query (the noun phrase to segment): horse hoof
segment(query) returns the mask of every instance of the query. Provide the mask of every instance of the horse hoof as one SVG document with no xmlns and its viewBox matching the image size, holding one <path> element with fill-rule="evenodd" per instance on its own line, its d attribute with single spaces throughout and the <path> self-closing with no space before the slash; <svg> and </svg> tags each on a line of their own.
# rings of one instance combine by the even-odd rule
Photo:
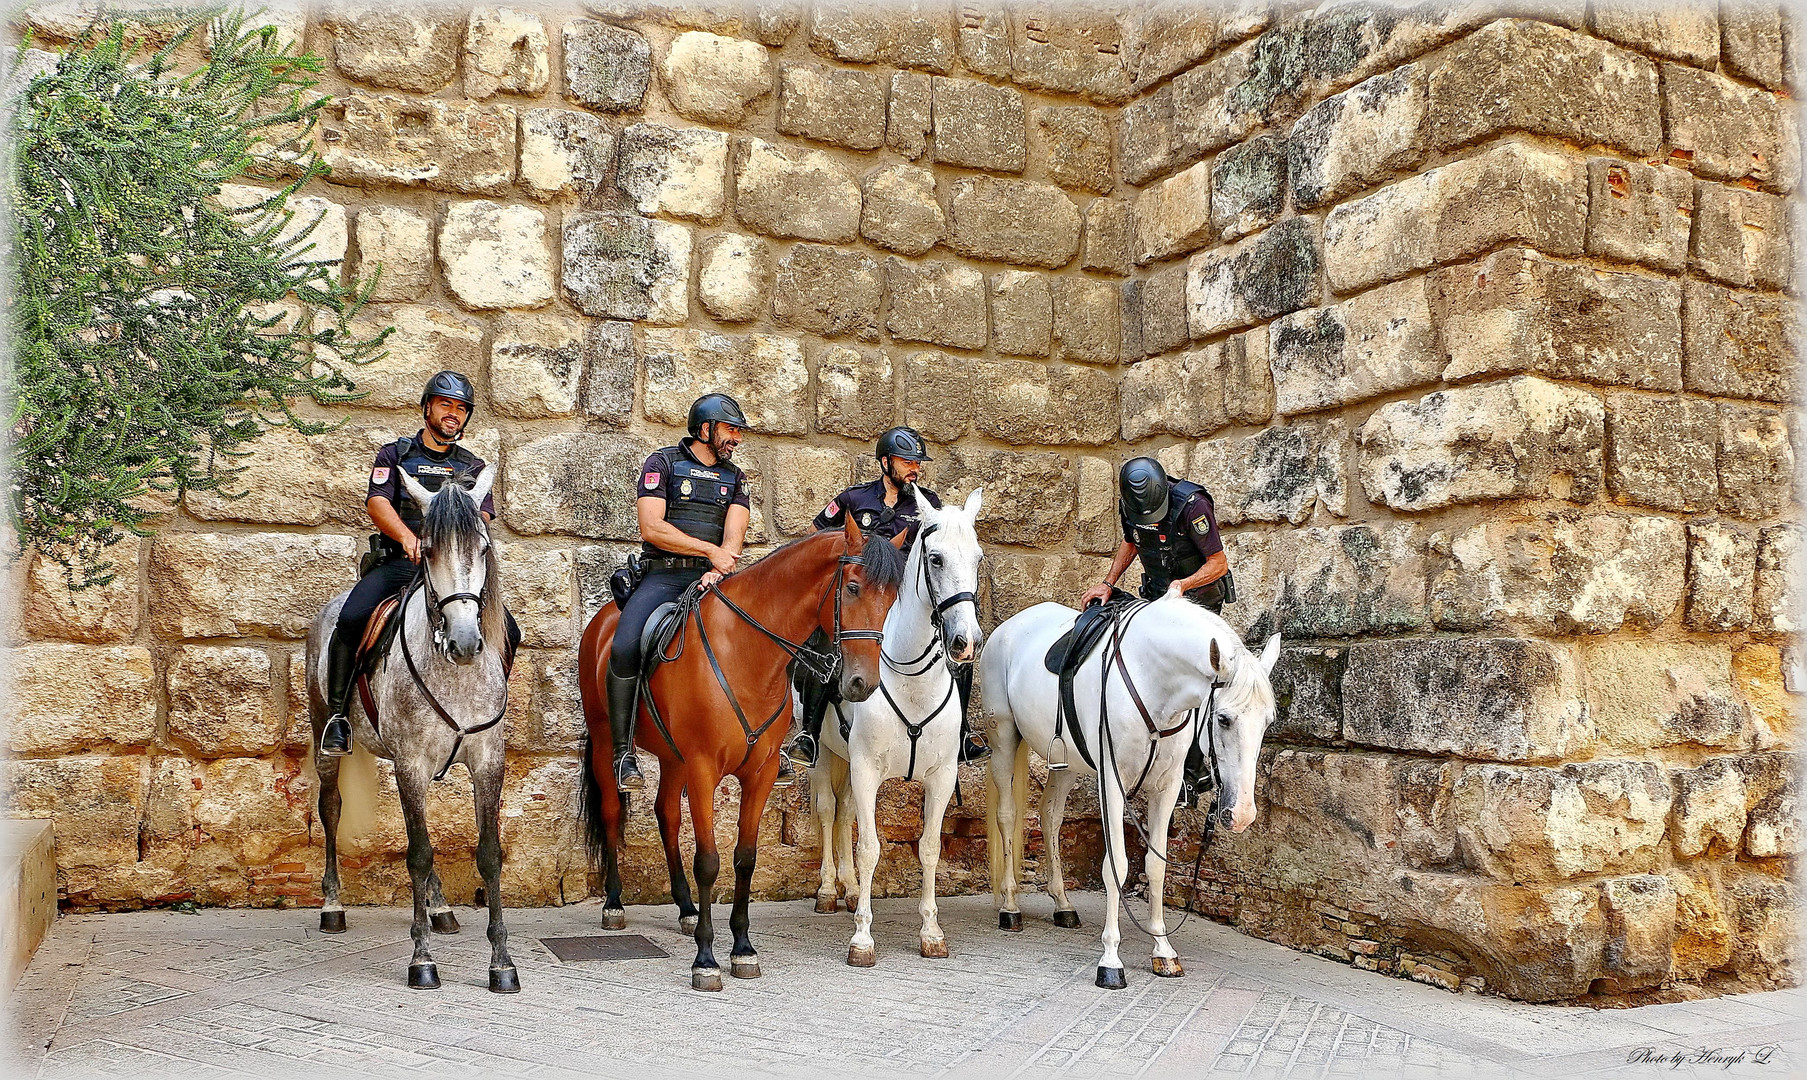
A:
<svg viewBox="0 0 1807 1080">
<path fill-rule="evenodd" d="M 1072 910 L 1057 910 L 1053 913 L 1052 920 L 1057 927 L 1069 929 L 1079 928 L 1081 924 L 1076 911 Z"/>
<path fill-rule="evenodd" d="M 626 930 L 625 910 L 618 908 L 613 909 L 605 908 L 602 913 L 602 928 L 606 930 Z"/>
<path fill-rule="evenodd" d="M 847 962 L 849 966 L 868 968 L 876 965 L 876 947 L 868 947 L 850 946 L 848 953 Z"/>
<path fill-rule="evenodd" d="M 514 966 L 503 968 L 491 968 L 489 974 L 489 987 L 492 992 L 510 994 L 519 992 L 520 988 L 517 970 Z"/>
<path fill-rule="evenodd" d="M 437 934 L 448 935 L 460 933 L 460 926 L 453 911 L 447 910 L 446 911 L 430 913 L 429 920 L 432 931 Z"/>
<path fill-rule="evenodd" d="M 692 988 L 696 991 L 718 992 L 722 990 L 723 986 L 720 970 L 713 968 L 708 969 L 698 968 L 693 968 L 692 979 Z"/>
<path fill-rule="evenodd" d="M 1152 960 L 1152 967 L 1154 975 L 1165 978 L 1178 978 L 1184 976 L 1184 971 L 1180 959 L 1176 957 L 1168 957 L 1154 956 Z"/>
<path fill-rule="evenodd" d="M 694 915 L 680 917 L 679 926 L 681 933 L 688 935 L 694 935 L 696 931 L 698 923 L 698 916 Z"/>
<path fill-rule="evenodd" d="M 441 984 L 437 972 L 436 964 L 430 962 L 410 964 L 408 975 L 408 984 L 410 988 L 419 989 L 439 989 Z"/>
<path fill-rule="evenodd" d="M 759 978 L 761 973 L 757 956 L 747 956 L 745 957 L 731 957 L 731 973 L 734 978 L 749 979 Z"/>
<path fill-rule="evenodd" d="M 1021 932 L 1023 928 L 1022 915 L 1020 911 L 1000 911 L 999 916 L 999 930 L 1013 932 Z"/>
<path fill-rule="evenodd" d="M 347 928 L 345 914 L 342 910 L 320 912 L 320 929 L 321 933 L 336 934 L 345 933 Z"/>
<path fill-rule="evenodd" d="M 826 914 L 835 913 L 838 909 L 837 897 L 832 896 L 826 897 L 818 896 L 815 902 L 814 911 L 818 914 Z"/>
<path fill-rule="evenodd" d="M 949 950 L 945 939 L 932 941 L 924 940 L 920 942 L 920 955 L 925 958 L 948 958 Z"/>
<path fill-rule="evenodd" d="M 1124 971 L 1121 967 L 1110 967 L 1100 966 L 1097 971 L 1096 985 L 1101 988 L 1113 990 L 1126 988 L 1127 984 Z"/>
</svg>

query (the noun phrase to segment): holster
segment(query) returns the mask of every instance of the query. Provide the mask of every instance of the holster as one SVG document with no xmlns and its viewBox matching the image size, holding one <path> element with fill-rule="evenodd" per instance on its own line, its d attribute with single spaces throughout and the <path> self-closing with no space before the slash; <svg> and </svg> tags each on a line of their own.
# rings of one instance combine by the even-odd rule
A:
<svg viewBox="0 0 1807 1080">
<path fill-rule="evenodd" d="M 360 556 L 359 567 L 359 580 L 367 576 L 390 557 L 390 553 L 385 546 L 385 537 L 379 533 L 369 535 L 367 550 Z"/>
<path fill-rule="evenodd" d="M 609 583 L 611 592 L 619 609 L 624 609 L 629 598 L 642 582 L 645 576 L 645 569 L 640 552 L 629 553 L 626 564 L 611 575 Z"/>
</svg>

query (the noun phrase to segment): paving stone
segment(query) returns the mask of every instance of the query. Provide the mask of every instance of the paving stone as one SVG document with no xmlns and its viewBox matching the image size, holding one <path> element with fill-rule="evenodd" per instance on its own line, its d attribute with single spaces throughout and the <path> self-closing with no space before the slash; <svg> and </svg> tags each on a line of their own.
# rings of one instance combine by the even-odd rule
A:
<svg viewBox="0 0 1807 1080">
<path fill-rule="evenodd" d="M 1143 264 L 1184 254 L 1203 246 L 1213 238 L 1212 209 L 1212 173 L 1207 163 L 1200 163 L 1145 189 L 1137 196 L 1134 213 L 1136 232 L 1136 263 Z"/>
<path fill-rule="evenodd" d="M 754 137 L 736 147 L 735 181 L 736 191 L 736 213 L 742 225 L 768 235 L 829 243 L 849 243 L 857 237 L 861 216 L 861 196 L 858 182 L 833 158 L 822 151 L 787 149 Z"/>
<path fill-rule="evenodd" d="M 1413 64 L 1373 77 L 1314 106 L 1294 124 L 1286 143 L 1288 178 L 1298 208 L 1309 209 L 1331 203 L 1370 186 L 1396 172 L 1410 171 L 1425 158 L 1429 134 L 1426 129 L 1428 73 L 1422 65 Z"/>
<path fill-rule="evenodd" d="M 777 324 L 831 337 L 852 335 L 867 341 L 878 341 L 879 315 L 884 285 L 878 259 L 857 251 L 842 251 L 822 245 L 797 244 L 778 264 L 773 286 L 773 318 Z"/>
<path fill-rule="evenodd" d="M 520 113 L 519 151 L 520 155 L 519 175 L 522 183 L 531 196 L 545 201 L 563 195 L 574 195 L 587 204 L 608 184 L 615 148 L 615 137 L 600 118 L 572 110 L 552 109 L 527 109 Z"/>
<path fill-rule="evenodd" d="M 459 19 L 424 4 L 367 4 L 340 0 L 324 11 L 321 26 L 332 35 L 334 64 L 344 76 L 372 85 L 432 94 L 450 84 L 456 74 L 462 27 Z"/>
<path fill-rule="evenodd" d="M 1608 158 L 1590 158 L 1588 162 L 1589 184 L 1589 212 L 1586 247 L 1588 253 L 1679 272 L 1685 267 L 1694 196 L 1692 177 L 1682 170 Z"/>
<path fill-rule="evenodd" d="M 589 19 L 574 19 L 563 23 L 563 56 L 564 94 L 570 101 L 606 112 L 614 113 L 639 111 L 651 76 L 651 49 L 645 38 L 632 30 Z"/>
<path fill-rule="evenodd" d="M 537 14 L 519 12 L 509 8 L 477 7 L 470 10 L 464 41 L 464 96 L 471 99 L 484 99 L 501 92 L 538 96 L 550 83 L 550 44 L 542 21 Z"/>
<path fill-rule="evenodd" d="M 1000 179 L 982 175 L 955 178 L 948 186 L 950 230 L 948 246 L 963 256 L 1053 269 L 1066 265 L 1078 253 L 1081 221 L 1078 209 L 1059 188 L 1033 181 Z"/>
<path fill-rule="evenodd" d="M 1797 331 L 1794 305 L 1781 295 L 1733 290 L 1705 281 L 1690 280 L 1685 283 L 1682 317 L 1685 352 L 1684 384 L 1688 389 L 1709 394 L 1774 401 L 1792 400 L 1796 384 Z"/>
<path fill-rule="evenodd" d="M 908 255 L 922 254 L 939 242 L 946 233 L 946 216 L 936 198 L 933 171 L 916 166 L 896 164 L 878 169 L 867 176 L 862 185 L 864 198 L 860 226 L 861 235 L 874 244 Z"/>
<path fill-rule="evenodd" d="M 355 91 L 333 102 L 321 124 L 322 158 L 332 169 L 330 180 L 339 184 L 414 187 L 466 194 L 507 195 L 515 177 L 517 121 L 514 109 L 505 105 L 367 95 Z"/>
<path fill-rule="evenodd" d="M 617 139 L 617 185 L 640 213 L 709 222 L 720 218 L 726 205 L 727 135 L 702 129 L 677 129 L 647 122 L 626 128 Z"/>
<path fill-rule="evenodd" d="M 656 325 L 678 325 L 688 317 L 688 288 L 692 255 L 690 231 L 682 226 L 624 214 L 592 212 L 569 212 L 563 217 L 563 282 L 566 298 L 586 315 L 643 321 Z"/>
<path fill-rule="evenodd" d="M 1741 287 L 1784 288 L 1792 281 L 1793 251 L 1786 201 L 1778 197 L 1746 189 L 1702 182 L 1696 187 L 1694 228 L 1691 244 L 1692 268 L 1721 283 Z"/>
<path fill-rule="evenodd" d="M 935 76 L 932 86 L 935 156 L 937 163 L 1008 172 L 1022 172 L 1027 160 L 1027 130 L 1023 100 L 1020 91 L 979 81 Z"/>
<path fill-rule="evenodd" d="M 479 310 L 538 307 L 553 297 L 553 258 L 548 246 L 548 231 L 544 213 L 532 207 L 477 201 L 452 204 L 446 211 L 438 239 L 442 275 L 448 289 L 463 307 Z"/>
<path fill-rule="evenodd" d="M 1046 162 L 1049 178 L 1061 186 L 1099 194 L 1107 194 L 1115 184 L 1111 158 L 1112 136 L 1110 122 L 1103 112 L 1091 106 L 1045 106 L 1036 109 L 1034 130 L 1039 147 L 1036 157 Z"/>
<path fill-rule="evenodd" d="M 706 311 L 716 319 L 732 322 L 749 321 L 759 317 L 766 309 L 772 274 L 770 246 L 760 238 L 734 233 L 716 233 L 704 238 L 699 245 L 698 296 Z"/>
<path fill-rule="evenodd" d="M 1187 297 L 1189 331 L 1196 340 L 1311 306 L 1319 300 L 1319 242 L 1315 220 L 1295 216 L 1234 245 L 1200 252 L 1188 260 Z"/>
<path fill-rule="evenodd" d="M 359 254 L 359 275 L 361 280 L 377 279 L 370 298 L 375 301 L 419 300 L 431 285 L 433 265 L 431 223 L 426 215 L 402 207 L 373 206 L 360 209 L 355 220 Z"/>
<path fill-rule="evenodd" d="M 1766 190 L 1787 193 L 1799 182 L 1801 153 L 1796 127 L 1774 95 L 1759 88 L 1746 87 L 1728 78 L 1675 63 L 1666 63 L 1663 68 L 1665 139 L 1677 152 L 1685 156 L 1691 169 L 1702 178 L 1728 181 L 1753 180 Z"/>
<path fill-rule="evenodd" d="M 885 273 L 890 295 L 890 312 L 885 327 L 895 340 L 924 342 L 958 348 L 983 349 L 987 339 L 985 277 L 979 270 L 941 259 L 912 264 L 893 256 L 888 259 Z"/>
<path fill-rule="evenodd" d="M 1083 269 L 1101 271 L 1126 277 L 1133 269 L 1131 246 L 1133 239 L 1133 222 L 1131 204 L 1126 200 L 1099 198 L 1087 203 L 1084 212 L 1084 232 L 1081 265 Z"/>
<path fill-rule="evenodd" d="M 886 85 L 876 72 L 836 69 L 820 65 L 785 63 L 780 72 L 778 131 L 858 150 L 873 150 L 883 145 L 885 137 Z"/>
</svg>

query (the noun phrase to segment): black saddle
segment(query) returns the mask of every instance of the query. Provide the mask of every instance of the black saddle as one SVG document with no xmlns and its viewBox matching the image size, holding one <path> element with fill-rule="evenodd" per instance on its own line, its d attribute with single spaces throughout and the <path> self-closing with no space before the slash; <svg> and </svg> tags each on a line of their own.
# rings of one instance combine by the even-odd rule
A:
<svg viewBox="0 0 1807 1080">
<path fill-rule="evenodd" d="M 671 601 L 656 607 L 642 627 L 639 644 L 639 652 L 642 668 L 648 677 L 660 661 L 663 653 L 674 637 L 681 622 L 678 612 L 679 602 Z"/>
<path fill-rule="evenodd" d="M 1076 721 L 1073 681 L 1079 668 L 1099 646 L 1112 624 L 1117 613 L 1137 600 L 1122 589 L 1113 588 L 1111 598 L 1105 602 L 1093 602 L 1076 617 L 1073 627 L 1053 643 L 1044 659 L 1044 668 L 1058 677 L 1059 705 L 1056 722 L 1056 739 L 1061 738 L 1064 729 L 1070 727 L 1074 744 L 1089 767 L 1096 768 Z"/>
</svg>

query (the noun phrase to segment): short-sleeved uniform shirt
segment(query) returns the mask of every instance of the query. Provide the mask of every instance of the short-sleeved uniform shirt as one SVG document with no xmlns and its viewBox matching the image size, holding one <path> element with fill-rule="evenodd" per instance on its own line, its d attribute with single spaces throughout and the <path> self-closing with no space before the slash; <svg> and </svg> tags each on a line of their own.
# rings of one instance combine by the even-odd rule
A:
<svg viewBox="0 0 1807 1080">
<path fill-rule="evenodd" d="M 901 489 L 895 506 L 886 506 L 884 479 L 880 477 L 869 483 L 850 488 L 828 502 L 813 521 L 815 529 L 842 528 L 849 513 L 861 530 L 887 540 L 906 532 L 905 551 L 913 544 L 920 527 L 920 507 L 910 488 Z M 914 489 L 932 507 L 939 509 L 943 506 L 936 493 L 916 485 Z"/>
<path fill-rule="evenodd" d="M 660 498 L 666 503 L 665 519 L 688 535 L 716 544 L 722 542 L 727 510 L 734 505 L 751 508 L 744 473 L 729 461 L 719 460 L 713 465 L 703 464 L 692 451 L 695 438 L 685 437 L 678 446 L 664 448 L 650 455 L 641 468 L 637 495 L 641 498 Z M 642 542 L 646 554 L 665 556 L 672 555 L 647 542 Z"/>
<path fill-rule="evenodd" d="M 1135 546 L 1143 566 L 1145 593 L 1159 594 L 1172 582 L 1192 575 L 1213 555 L 1225 550 L 1216 524 L 1212 500 L 1204 488 L 1186 481 L 1175 481 L 1173 500 L 1165 519 L 1150 525 L 1135 525 L 1120 511 L 1120 521 L 1125 541 Z M 1215 582 L 1199 588 L 1211 590 Z"/>
<path fill-rule="evenodd" d="M 398 474 L 405 470 L 429 491 L 437 491 L 446 480 L 459 473 L 467 473 L 473 477 L 480 475 L 487 462 L 456 443 L 443 454 L 433 451 L 425 445 L 424 431 L 417 431 L 405 459 L 398 460 L 398 444 L 393 442 L 381 448 L 376 455 L 367 488 L 367 499 L 380 496 L 386 499 L 412 528 L 418 531 L 421 511 L 408 496 Z M 493 494 L 487 493 L 479 510 L 494 518 Z"/>
</svg>

